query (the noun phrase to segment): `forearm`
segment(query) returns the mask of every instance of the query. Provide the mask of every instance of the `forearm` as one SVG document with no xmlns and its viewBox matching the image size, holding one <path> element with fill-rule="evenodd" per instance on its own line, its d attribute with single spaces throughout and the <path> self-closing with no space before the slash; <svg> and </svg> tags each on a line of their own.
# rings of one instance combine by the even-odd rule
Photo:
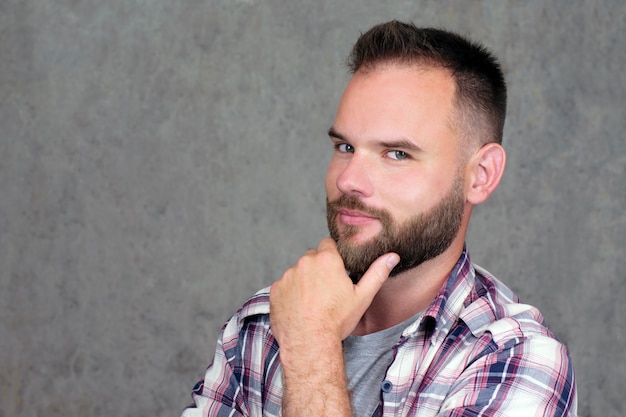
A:
<svg viewBox="0 0 626 417">
<path fill-rule="evenodd" d="M 282 413 L 283 417 L 322 416 L 352 417 L 349 394 L 345 374 L 341 341 L 329 344 L 324 348 L 311 349 L 307 347 L 308 352 L 297 352 L 296 356 L 281 350 L 281 362 L 283 366 L 284 382 L 283 408 Z"/>
<path fill-rule="evenodd" d="M 272 331 L 278 344 L 284 380 L 283 407 L 282 412 L 284 417 L 333 416 L 351 417 L 350 399 L 347 387 L 344 365 L 342 342 L 354 329 L 393 268 L 400 261 L 397 254 L 388 254 L 377 259 L 356 286 L 349 278 L 334 241 L 328 238 L 321 241 L 317 250 L 310 250 L 270 288 L 270 320 Z"/>
</svg>

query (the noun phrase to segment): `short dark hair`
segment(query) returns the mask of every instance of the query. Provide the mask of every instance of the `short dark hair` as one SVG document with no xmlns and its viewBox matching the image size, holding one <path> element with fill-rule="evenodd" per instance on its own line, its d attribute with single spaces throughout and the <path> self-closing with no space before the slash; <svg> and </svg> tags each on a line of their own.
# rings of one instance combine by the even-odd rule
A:
<svg viewBox="0 0 626 417">
<path fill-rule="evenodd" d="M 501 144 L 506 111 L 506 85 L 502 71 L 496 58 L 482 45 L 471 41 L 453 32 L 432 28 L 418 28 L 412 23 L 404 23 L 396 20 L 377 25 L 360 36 L 353 48 L 347 63 L 352 73 L 372 71 L 383 64 L 415 65 L 449 69 L 456 84 L 455 106 L 459 114 L 452 121 L 464 137 L 474 140 L 481 144 L 493 142 Z"/>
</svg>

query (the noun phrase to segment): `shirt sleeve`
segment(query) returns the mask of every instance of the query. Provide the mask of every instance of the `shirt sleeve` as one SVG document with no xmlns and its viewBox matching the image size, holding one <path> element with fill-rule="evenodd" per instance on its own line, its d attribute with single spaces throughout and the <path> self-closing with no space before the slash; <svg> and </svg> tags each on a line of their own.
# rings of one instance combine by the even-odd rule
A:
<svg viewBox="0 0 626 417">
<path fill-rule="evenodd" d="M 576 387 L 572 363 L 565 346 L 555 339 L 544 335 L 537 335 L 528 338 L 509 340 L 505 345 L 478 358 L 466 368 L 449 392 L 439 415 L 447 417 L 491 416 L 495 417 L 534 416 L 575 417 L 577 409 Z"/>
<path fill-rule="evenodd" d="M 224 348 L 224 340 L 233 340 L 229 336 L 234 331 L 233 327 L 237 327 L 237 320 L 234 316 L 223 328 L 218 340 L 213 362 L 208 366 L 203 380 L 198 382 L 192 391 L 193 404 L 184 410 L 181 417 L 236 417 L 249 415 L 244 399 L 239 390 L 239 378 L 233 367 L 233 357 L 229 359 Z M 239 333 L 235 329 L 235 334 Z"/>
<path fill-rule="evenodd" d="M 279 416 L 282 403 L 282 370 L 280 365 L 278 345 L 270 329 L 269 310 L 269 287 L 259 291 L 249 299 L 225 325 L 218 339 L 217 346 L 212 364 L 207 368 L 204 379 L 197 384 L 192 392 L 193 404 L 183 412 L 182 417 L 236 417 Z"/>
</svg>

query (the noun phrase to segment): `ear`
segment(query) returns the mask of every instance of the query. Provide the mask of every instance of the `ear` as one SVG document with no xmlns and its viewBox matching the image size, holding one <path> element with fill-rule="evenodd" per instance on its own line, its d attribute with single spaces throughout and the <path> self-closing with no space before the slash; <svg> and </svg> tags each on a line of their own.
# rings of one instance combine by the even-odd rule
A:
<svg viewBox="0 0 626 417">
<path fill-rule="evenodd" d="M 467 201 L 474 205 L 484 202 L 498 186 L 503 175 L 506 163 L 506 153 L 502 146 L 496 143 L 489 143 L 482 146 L 470 159 L 467 166 L 468 181 Z"/>
</svg>

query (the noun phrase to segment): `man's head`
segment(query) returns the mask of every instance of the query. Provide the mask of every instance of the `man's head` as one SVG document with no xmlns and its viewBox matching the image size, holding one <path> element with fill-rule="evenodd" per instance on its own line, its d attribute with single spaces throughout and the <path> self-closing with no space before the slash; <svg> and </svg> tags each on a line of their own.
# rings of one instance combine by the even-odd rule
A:
<svg viewBox="0 0 626 417">
<path fill-rule="evenodd" d="M 350 64 L 353 74 L 339 105 L 334 123 L 329 132 L 335 151 L 327 172 L 328 222 L 331 235 L 336 241 L 347 268 L 358 278 L 378 256 L 388 252 L 397 252 L 402 260 L 391 275 L 411 269 L 453 248 L 458 252 L 462 247 L 472 205 L 484 201 L 499 183 L 506 158 L 500 145 L 506 95 L 501 73 L 495 60 L 481 48 L 445 31 L 421 29 L 395 21 L 375 27 L 361 36 L 351 53 Z"/>
<path fill-rule="evenodd" d="M 362 35 L 354 46 L 348 60 L 348 66 L 353 74 L 360 71 L 367 72 L 386 65 L 403 65 L 446 69 L 450 72 L 456 84 L 455 107 L 457 111 L 453 116 L 452 122 L 464 138 L 479 144 L 494 142 L 501 143 L 506 111 L 506 87 L 503 75 L 497 60 L 482 46 L 451 32 L 430 28 L 418 28 L 412 24 L 395 21 L 391 21 L 374 27 Z"/>
</svg>

